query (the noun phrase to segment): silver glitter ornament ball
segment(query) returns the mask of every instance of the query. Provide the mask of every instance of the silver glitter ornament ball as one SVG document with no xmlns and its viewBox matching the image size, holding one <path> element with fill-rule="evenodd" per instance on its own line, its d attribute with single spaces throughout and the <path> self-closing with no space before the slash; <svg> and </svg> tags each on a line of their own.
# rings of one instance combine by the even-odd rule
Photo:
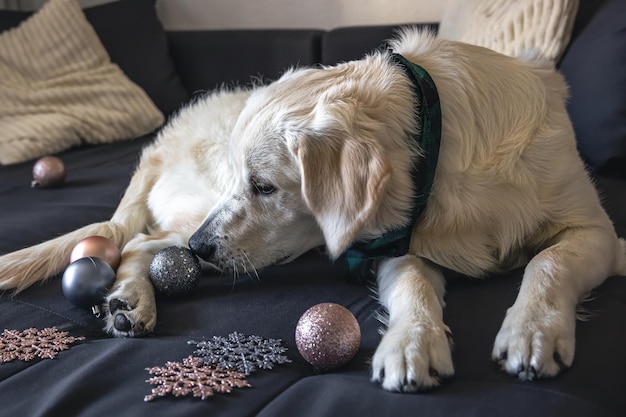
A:
<svg viewBox="0 0 626 417">
<path fill-rule="evenodd" d="M 168 296 L 177 296 L 186 294 L 190 292 L 198 285 L 201 272 L 201 264 L 197 257 L 187 248 L 174 246 L 160 250 L 154 257 L 150 265 L 149 274 L 151 280 L 156 290 Z"/>
<path fill-rule="evenodd" d="M 314 366 L 322 370 L 328 370 L 342 366 L 352 359 L 360 347 L 361 332 L 358 322 L 352 313 L 343 306 L 333 303 L 321 303 L 310 308 L 302 315 L 297 324 L 295 334 L 295 338 L 297 349 L 305 360 Z"/>
</svg>

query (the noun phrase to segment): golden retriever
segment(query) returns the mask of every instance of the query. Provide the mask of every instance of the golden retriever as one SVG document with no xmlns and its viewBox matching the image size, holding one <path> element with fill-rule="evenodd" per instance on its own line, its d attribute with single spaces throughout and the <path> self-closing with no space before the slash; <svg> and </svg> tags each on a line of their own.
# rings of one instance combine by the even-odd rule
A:
<svg viewBox="0 0 626 417">
<path fill-rule="evenodd" d="M 119 337 L 152 332 L 156 322 L 156 303 L 147 270 L 154 254 L 163 247 L 188 244 L 204 260 L 225 271 L 249 270 L 292 260 L 311 248 L 324 244 L 334 259 L 357 241 L 368 241 L 408 224 L 414 190 L 411 169 L 423 152 L 412 138 L 420 133 L 415 109 L 420 107 L 406 72 L 392 62 L 390 52 L 379 50 L 360 60 L 323 68 L 290 70 L 273 83 L 248 90 L 222 91 L 203 97 L 181 110 L 160 132 L 155 143 L 145 150 L 138 168 L 113 218 L 0 258 L 0 288 L 19 290 L 64 270 L 74 244 L 88 235 L 108 236 L 124 249 L 115 285 L 107 297 L 106 330 Z M 372 359 L 372 379 L 391 391 L 412 391 L 436 386 L 453 373 L 447 326 L 443 323 L 444 281 L 440 266 L 474 277 L 527 265 L 517 300 L 507 313 L 494 345 L 492 356 L 506 372 L 527 379 L 554 376 L 574 361 L 576 305 L 582 297 L 612 274 L 626 274 L 626 244 L 616 234 L 581 161 L 565 106 L 567 88 L 560 74 L 543 63 L 507 57 L 479 47 L 444 40 L 412 28 L 402 32 L 388 44 L 394 52 L 424 68 L 434 80 L 441 102 L 442 136 L 434 182 L 424 210 L 412 227 L 409 253 L 380 260 L 377 273 L 379 299 L 389 312 L 389 325 Z"/>
</svg>

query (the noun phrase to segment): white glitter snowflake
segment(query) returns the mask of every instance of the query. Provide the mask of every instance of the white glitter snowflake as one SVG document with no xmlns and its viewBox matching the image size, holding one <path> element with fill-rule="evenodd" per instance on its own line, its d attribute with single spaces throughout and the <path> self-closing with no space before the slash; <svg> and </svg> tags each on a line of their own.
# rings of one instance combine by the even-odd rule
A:
<svg viewBox="0 0 626 417">
<path fill-rule="evenodd" d="M 249 375 L 259 369 L 272 369 L 275 364 L 287 363 L 292 362 L 283 354 L 288 350 L 282 344 L 281 339 L 265 339 L 261 337 L 253 335 L 245 335 L 235 332 L 226 337 L 214 336 L 211 340 L 198 342 L 189 340 L 188 344 L 195 344 L 198 349 L 193 352 L 206 364 L 216 364 L 225 369 L 236 369 L 246 375 Z"/>
<path fill-rule="evenodd" d="M 29 328 L 23 331 L 5 329 L 0 337 L 0 362 L 4 363 L 15 360 L 29 361 L 37 357 L 44 359 L 52 359 L 56 357 L 60 351 L 69 349 L 69 345 L 77 341 L 84 340 L 84 337 L 75 337 L 69 336 L 68 332 L 60 331 L 55 327 L 41 329 Z"/>
<path fill-rule="evenodd" d="M 152 389 L 152 394 L 145 396 L 144 401 L 151 401 L 158 397 L 170 394 L 177 397 L 191 394 L 195 397 L 199 397 L 203 400 L 217 393 L 230 393 L 233 388 L 242 388 L 251 386 L 247 381 L 244 374 L 233 370 L 225 370 L 213 365 L 204 365 L 199 357 L 188 356 L 181 362 L 167 362 L 165 367 L 145 368 L 148 372 L 155 376 L 145 381 L 157 387 Z"/>
</svg>

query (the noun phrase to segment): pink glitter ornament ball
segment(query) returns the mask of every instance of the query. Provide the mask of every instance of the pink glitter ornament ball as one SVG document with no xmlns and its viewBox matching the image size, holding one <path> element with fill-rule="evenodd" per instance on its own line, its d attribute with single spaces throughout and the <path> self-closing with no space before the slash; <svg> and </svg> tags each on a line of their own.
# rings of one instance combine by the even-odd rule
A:
<svg viewBox="0 0 626 417">
<path fill-rule="evenodd" d="M 328 370 L 342 366 L 352 359 L 359 349 L 361 336 L 360 327 L 354 315 L 346 308 L 334 303 L 321 303 L 310 308 L 302 315 L 297 324 L 295 334 L 296 345 L 303 358 L 311 364 L 323 370 Z"/>
</svg>

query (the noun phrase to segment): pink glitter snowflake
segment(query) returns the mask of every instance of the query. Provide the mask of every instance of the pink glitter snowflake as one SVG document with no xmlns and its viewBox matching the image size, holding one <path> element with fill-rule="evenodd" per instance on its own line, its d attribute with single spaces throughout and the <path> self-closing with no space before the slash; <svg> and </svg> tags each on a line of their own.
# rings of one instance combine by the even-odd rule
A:
<svg viewBox="0 0 626 417">
<path fill-rule="evenodd" d="M 72 337 L 66 332 L 60 331 L 55 327 L 41 329 L 29 328 L 23 331 L 5 329 L 0 337 L 0 362 L 4 363 L 15 360 L 30 361 L 37 357 L 44 359 L 52 359 L 56 357 L 60 351 L 69 349 L 69 345 L 77 341 L 84 340 L 84 337 Z"/>
<path fill-rule="evenodd" d="M 144 401 L 150 401 L 169 394 L 179 397 L 191 394 L 195 397 L 199 397 L 203 400 L 217 393 L 230 393 L 233 388 L 242 388 L 251 386 L 247 381 L 244 374 L 234 370 L 225 370 L 213 365 L 203 365 L 201 359 L 197 357 L 189 356 L 181 362 L 167 362 L 165 367 L 145 368 L 148 372 L 155 376 L 145 381 L 157 387 L 152 389 L 152 394 L 145 396 Z"/>
</svg>

